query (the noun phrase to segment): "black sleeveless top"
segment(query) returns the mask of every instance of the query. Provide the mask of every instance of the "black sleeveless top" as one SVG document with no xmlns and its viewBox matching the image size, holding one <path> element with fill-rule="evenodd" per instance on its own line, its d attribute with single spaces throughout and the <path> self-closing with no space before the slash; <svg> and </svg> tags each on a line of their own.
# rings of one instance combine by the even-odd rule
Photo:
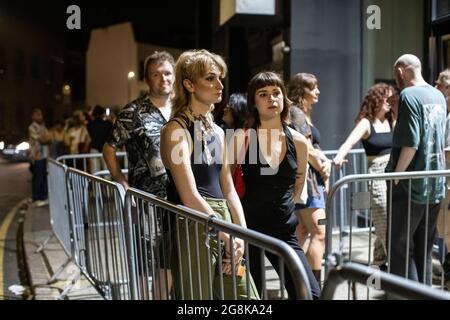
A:
<svg viewBox="0 0 450 320">
<path fill-rule="evenodd" d="M 379 156 L 387 154 L 391 152 L 393 133 L 392 131 L 388 132 L 376 133 L 372 123 L 370 125 L 371 132 L 370 135 L 367 139 L 363 139 L 362 142 L 364 148 L 367 156 Z"/>
<path fill-rule="evenodd" d="M 195 179 L 197 189 L 200 195 L 204 197 L 219 199 L 223 199 L 223 194 L 220 185 L 220 173 L 222 166 L 223 143 L 219 134 L 214 131 L 210 136 L 206 138 L 206 147 L 202 137 L 200 128 L 197 122 L 192 122 L 187 116 L 179 116 L 170 120 L 178 122 L 182 127 L 187 129 L 190 134 L 193 144 L 193 148 L 190 159 L 191 168 Z M 167 200 L 181 205 L 181 200 L 178 193 L 170 171 L 166 168 L 169 180 L 167 191 Z M 208 165 L 208 150 L 211 156 L 210 162 Z"/>
<path fill-rule="evenodd" d="M 253 135 L 252 137 L 256 142 L 256 148 L 253 147 L 255 143 L 250 141 L 248 150 L 245 156 L 245 162 L 242 166 L 244 179 L 246 184 L 246 192 L 242 201 L 247 224 L 249 228 L 268 234 L 277 234 L 289 232 L 296 226 L 297 220 L 294 214 L 294 204 L 293 195 L 297 169 L 297 159 L 295 147 L 292 135 L 288 127 L 284 126 L 284 131 L 286 138 L 286 152 L 285 156 L 280 163 L 277 171 L 272 169 L 267 163 L 260 149 L 258 138 Z M 249 152 L 255 152 L 258 157 L 256 163 L 249 154 Z M 267 170 L 274 174 L 266 174 L 260 170 Z M 253 164 L 249 161 L 253 160 Z"/>
</svg>

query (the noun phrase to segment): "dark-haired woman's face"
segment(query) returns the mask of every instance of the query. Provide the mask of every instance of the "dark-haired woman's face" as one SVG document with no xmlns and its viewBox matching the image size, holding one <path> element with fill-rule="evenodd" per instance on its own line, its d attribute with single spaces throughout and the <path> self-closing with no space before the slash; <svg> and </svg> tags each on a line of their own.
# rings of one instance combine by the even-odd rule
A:
<svg viewBox="0 0 450 320">
<path fill-rule="evenodd" d="M 226 123 L 228 127 L 233 127 L 234 123 L 234 119 L 231 111 L 229 105 L 227 105 L 224 109 L 222 120 Z"/>
<path fill-rule="evenodd" d="M 266 86 L 257 90 L 255 94 L 255 105 L 259 114 L 260 120 L 268 120 L 274 117 L 279 117 L 284 107 L 284 99 L 282 91 L 280 87 L 276 86 Z"/>
<path fill-rule="evenodd" d="M 317 85 L 311 90 L 307 89 L 303 98 L 305 98 L 304 99 L 308 105 L 312 105 L 318 103 L 319 99 L 320 91 Z"/>
</svg>

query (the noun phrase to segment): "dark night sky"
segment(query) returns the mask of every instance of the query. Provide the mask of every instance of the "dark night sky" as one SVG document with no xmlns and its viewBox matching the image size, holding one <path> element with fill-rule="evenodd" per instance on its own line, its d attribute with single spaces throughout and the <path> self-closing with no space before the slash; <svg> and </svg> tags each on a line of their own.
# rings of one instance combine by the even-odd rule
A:
<svg viewBox="0 0 450 320">
<path fill-rule="evenodd" d="M 135 30 L 138 41 L 147 42 L 167 46 L 186 48 L 195 47 L 196 19 L 200 27 L 200 35 L 206 33 L 204 38 L 208 38 L 211 27 L 211 6 L 210 1 L 194 0 L 177 1 L 171 0 L 156 1 L 148 0 L 147 2 L 134 0 L 115 2 L 100 0 L 91 1 L 81 0 L 46 0 L 30 1 L 18 0 L 14 1 L 0 0 L 0 9 L 10 15 L 27 21 L 52 32 L 65 34 L 67 50 L 84 51 L 86 47 L 91 28 L 99 27 L 131 20 Z M 80 6 L 82 31 L 73 30 L 69 32 L 66 27 L 66 19 L 70 16 L 66 12 L 67 7 L 72 4 Z M 197 7 L 197 3 L 202 3 L 202 7 Z"/>
</svg>

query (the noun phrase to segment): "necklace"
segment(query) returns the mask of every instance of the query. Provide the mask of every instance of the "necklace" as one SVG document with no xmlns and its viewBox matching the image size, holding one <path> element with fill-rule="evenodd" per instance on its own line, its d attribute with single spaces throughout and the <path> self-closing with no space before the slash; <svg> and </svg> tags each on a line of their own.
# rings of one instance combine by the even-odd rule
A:
<svg viewBox="0 0 450 320">
<path fill-rule="evenodd" d="M 214 130 L 211 118 L 209 112 L 205 115 L 201 114 L 199 115 L 195 115 L 192 110 L 190 105 L 187 110 L 188 115 L 192 122 L 194 122 L 194 134 L 197 140 L 198 141 L 202 141 L 204 146 L 204 153 L 206 162 L 209 166 L 213 161 L 211 153 L 208 147 L 208 141 L 210 141 L 214 135 Z"/>
</svg>

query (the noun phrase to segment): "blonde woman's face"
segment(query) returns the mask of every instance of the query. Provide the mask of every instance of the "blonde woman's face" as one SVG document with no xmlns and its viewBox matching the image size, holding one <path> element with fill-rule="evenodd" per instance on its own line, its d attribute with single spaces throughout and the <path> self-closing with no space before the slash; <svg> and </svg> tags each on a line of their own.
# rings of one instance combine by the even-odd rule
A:
<svg viewBox="0 0 450 320">
<path fill-rule="evenodd" d="M 220 102 L 222 99 L 222 92 L 224 87 L 221 81 L 221 73 L 219 69 L 216 65 L 212 65 L 209 70 L 207 74 L 202 77 L 198 78 L 193 84 L 193 94 L 195 99 L 202 103 L 207 104 L 214 104 Z"/>
</svg>

